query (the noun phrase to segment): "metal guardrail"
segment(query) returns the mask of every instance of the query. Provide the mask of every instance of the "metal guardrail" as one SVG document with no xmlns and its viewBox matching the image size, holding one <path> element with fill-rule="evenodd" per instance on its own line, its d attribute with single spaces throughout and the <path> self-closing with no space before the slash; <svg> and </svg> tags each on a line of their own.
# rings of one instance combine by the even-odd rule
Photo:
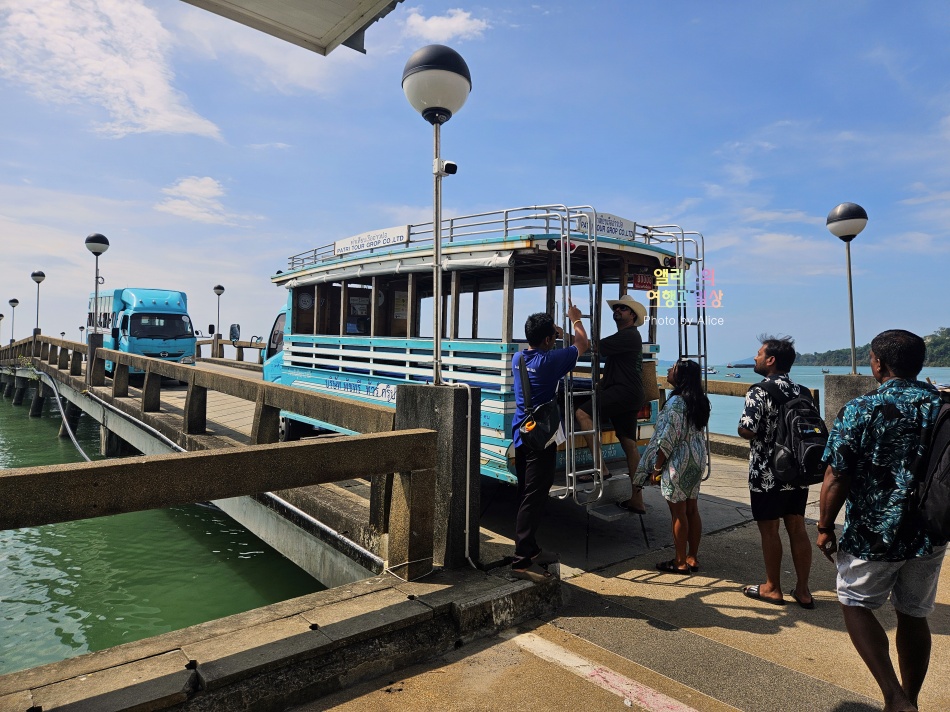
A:
<svg viewBox="0 0 950 712">
<path fill-rule="evenodd" d="M 583 233 L 588 229 L 581 226 L 581 221 L 587 220 L 594 211 L 590 206 L 569 207 L 561 204 L 552 204 L 510 208 L 442 219 L 441 240 L 446 244 L 464 240 L 531 234 L 560 234 L 562 225 L 565 221 L 570 232 Z M 291 256 L 288 261 L 289 270 L 295 270 L 317 265 L 335 258 L 334 242 Z M 407 242 L 363 251 L 363 253 L 388 252 L 409 246 L 431 243 L 433 239 L 433 222 L 429 222 L 408 226 Z M 651 227 L 635 224 L 635 234 L 633 240 L 649 244 L 653 240 Z"/>
</svg>

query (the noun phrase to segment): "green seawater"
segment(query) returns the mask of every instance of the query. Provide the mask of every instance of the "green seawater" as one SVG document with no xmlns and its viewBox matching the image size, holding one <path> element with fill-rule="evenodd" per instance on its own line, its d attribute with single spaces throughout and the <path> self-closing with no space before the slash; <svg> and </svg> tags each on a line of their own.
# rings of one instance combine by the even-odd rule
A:
<svg viewBox="0 0 950 712">
<path fill-rule="evenodd" d="M 217 509 L 191 505 L 24 529 L 0 531 L 0 675 L 167 632 L 320 590 L 325 587 Z M 70 440 L 57 438 L 61 417 L 49 398 L 42 417 L 28 417 L 30 392 L 21 407 L 13 407 L 10 397 L 0 400 L 0 469 L 83 461 Z M 76 432 L 82 448 L 94 459 L 98 459 L 98 424 L 83 415 Z"/>
</svg>

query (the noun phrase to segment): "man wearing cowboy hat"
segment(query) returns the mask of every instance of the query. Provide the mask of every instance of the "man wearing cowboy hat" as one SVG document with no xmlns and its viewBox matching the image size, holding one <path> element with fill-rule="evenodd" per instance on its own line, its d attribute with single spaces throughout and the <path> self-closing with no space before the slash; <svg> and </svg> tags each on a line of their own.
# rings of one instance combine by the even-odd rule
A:
<svg viewBox="0 0 950 712">
<path fill-rule="evenodd" d="M 600 340 L 595 351 L 606 361 L 603 377 L 597 385 L 601 418 L 610 420 L 626 457 L 631 481 L 639 463 L 640 456 L 637 444 L 637 415 L 644 402 L 644 388 L 642 380 L 642 339 L 637 328 L 645 322 L 647 311 L 645 306 L 626 294 L 617 299 L 607 301 L 618 329 L 617 333 Z M 590 399 L 578 407 L 575 413 L 580 429 L 593 430 L 592 405 Z M 621 507 L 638 514 L 645 513 L 641 487 L 634 486 L 630 500 L 617 503 Z M 592 438 L 585 436 L 589 447 L 593 448 Z"/>
</svg>

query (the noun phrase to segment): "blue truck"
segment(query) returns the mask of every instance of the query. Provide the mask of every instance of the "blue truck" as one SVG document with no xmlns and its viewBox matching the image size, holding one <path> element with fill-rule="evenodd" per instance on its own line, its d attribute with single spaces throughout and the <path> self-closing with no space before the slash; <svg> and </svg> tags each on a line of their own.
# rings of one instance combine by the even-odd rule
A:
<svg viewBox="0 0 950 712">
<path fill-rule="evenodd" d="M 98 304 L 94 294 L 90 294 L 87 324 L 89 334 L 102 333 L 103 348 L 161 359 L 182 364 L 195 364 L 196 339 L 191 319 L 187 311 L 187 294 L 177 290 L 127 287 L 98 294 Z M 106 370 L 112 372 L 112 362 L 106 362 Z M 130 373 L 142 373 L 141 369 L 129 368 Z"/>
</svg>

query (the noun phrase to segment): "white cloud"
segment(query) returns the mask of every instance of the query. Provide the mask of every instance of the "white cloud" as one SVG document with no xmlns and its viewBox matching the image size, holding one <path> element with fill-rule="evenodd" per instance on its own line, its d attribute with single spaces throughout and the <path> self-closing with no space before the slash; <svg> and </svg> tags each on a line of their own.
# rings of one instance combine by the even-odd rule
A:
<svg viewBox="0 0 950 712">
<path fill-rule="evenodd" d="M 420 8 L 411 8 L 405 24 L 406 32 L 408 36 L 432 42 L 446 42 L 455 39 L 473 39 L 481 37 L 490 26 L 489 21 L 473 18 L 471 13 L 458 8 L 448 10 L 445 15 L 436 15 L 426 18 L 421 13 Z"/>
<path fill-rule="evenodd" d="M 272 142 L 268 143 L 250 144 L 249 147 L 254 150 L 262 150 L 273 149 L 282 150 L 291 148 L 291 145 L 283 142 Z"/>
<path fill-rule="evenodd" d="M 763 210 L 749 207 L 740 209 L 739 213 L 743 222 L 760 224 L 777 222 L 786 223 L 802 223 L 812 225 L 824 225 L 826 217 L 811 215 L 800 210 L 781 209 L 775 210 Z"/>
<path fill-rule="evenodd" d="M 931 203 L 950 203 L 950 191 L 945 191 L 938 193 L 931 193 L 912 198 L 910 198 L 900 201 L 903 205 L 921 205 Z M 926 190 L 926 187 L 918 183 L 911 187 L 917 190 Z"/>
<path fill-rule="evenodd" d="M 720 267 L 741 270 L 743 281 L 748 284 L 786 285 L 804 283 L 809 277 L 836 275 L 844 273 L 844 264 L 836 250 L 837 244 L 830 239 L 811 239 L 789 233 L 739 229 L 710 241 L 722 248 L 721 240 L 727 242 L 731 248 L 717 257 L 715 264 L 717 271 Z"/>
<path fill-rule="evenodd" d="M 433 209 L 431 205 L 425 206 L 401 205 L 380 205 L 378 208 L 381 214 L 387 216 L 386 220 L 391 220 L 394 225 L 416 225 L 424 223 L 431 223 L 433 216 Z M 455 215 L 459 213 L 452 212 L 450 208 L 443 207 L 443 215 Z"/>
<path fill-rule="evenodd" d="M 157 210 L 193 221 L 212 224 L 234 225 L 251 220 L 260 220 L 259 216 L 240 215 L 227 212 L 219 198 L 225 196 L 225 191 L 219 182 L 213 178 L 192 176 L 179 179 L 172 187 L 164 188 L 162 192 L 170 196 L 153 207 Z"/>
<path fill-rule="evenodd" d="M 153 12 L 138 0 L 5 0 L 0 16 L 0 72 L 8 79 L 26 86 L 36 96 L 57 104 L 93 104 L 105 110 L 111 119 L 97 127 L 108 136 L 120 137 L 132 133 L 156 132 L 194 134 L 219 138 L 218 127 L 188 107 L 187 98 L 172 86 L 174 76 L 167 59 L 170 37 Z"/>
<path fill-rule="evenodd" d="M 900 253 L 915 253 L 933 256 L 937 253 L 944 253 L 950 251 L 950 245 L 943 239 L 932 234 L 919 231 L 908 231 L 893 236 L 885 243 L 878 243 L 869 245 L 869 249 L 889 254 Z"/>
</svg>

